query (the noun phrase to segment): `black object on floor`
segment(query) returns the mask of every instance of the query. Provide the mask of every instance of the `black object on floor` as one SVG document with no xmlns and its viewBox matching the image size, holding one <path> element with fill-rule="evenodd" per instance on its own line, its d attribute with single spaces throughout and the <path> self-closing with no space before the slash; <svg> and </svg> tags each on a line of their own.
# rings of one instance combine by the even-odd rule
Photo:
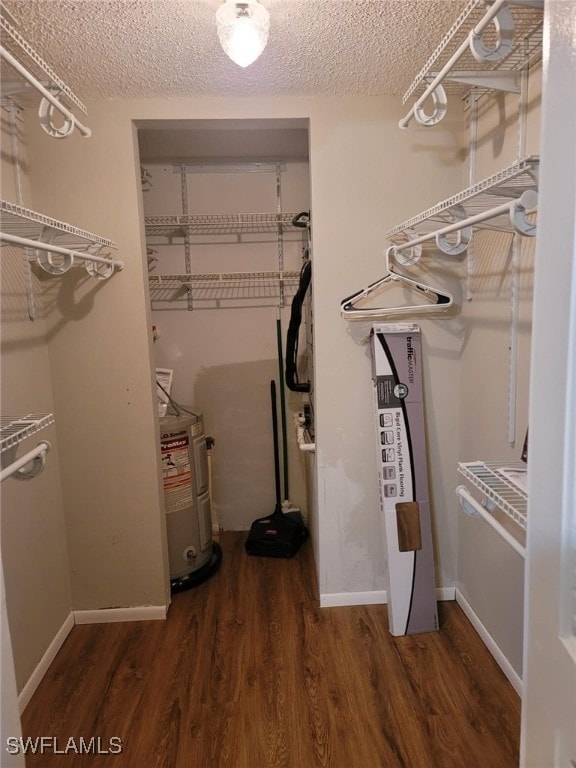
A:
<svg viewBox="0 0 576 768">
<path fill-rule="evenodd" d="M 184 576 L 171 580 L 170 585 L 172 594 L 178 593 L 201 584 L 214 574 L 220 566 L 222 557 L 222 551 L 220 545 L 215 541 L 213 541 L 211 559 L 198 569 Z"/>
<path fill-rule="evenodd" d="M 271 391 L 272 419 L 273 430 L 276 505 L 273 513 L 266 517 L 256 519 L 252 524 L 245 543 L 246 552 L 250 555 L 283 558 L 290 558 L 297 552 L 300 546 L 308 537 L 309 533 L 300 512 L 294 511 L 283 513 L 281 504 L 277 417 L 276 406 L 276 388 L 274 380 L 270 381 Z"/>
</svg>

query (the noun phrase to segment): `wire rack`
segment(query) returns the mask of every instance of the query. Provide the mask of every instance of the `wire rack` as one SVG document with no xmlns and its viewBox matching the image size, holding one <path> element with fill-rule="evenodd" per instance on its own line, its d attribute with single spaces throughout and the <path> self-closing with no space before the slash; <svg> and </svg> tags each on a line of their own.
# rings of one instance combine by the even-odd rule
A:
<svg viewBox="0 0 576 768">
<path fill-rule="evenodd" d="M 520 485 L 513 482 L 510 478 L 514 473 L 525 473 L 527 465 L 522 462 L 490 462 L 476 461 L 459 463 L 458 470 L 466 479 L 512 519 L 516 524 L 525 531 L 527 527 L 527 515 L 528 495 L 526 490 Z"/>
<path fill-rule="evenodd" d="M 52 242 L 72 248 L 92 244 L 113 248 L 117 247 L 116 243 L 66 223 L 3 200 L 0 203 L 0 228 L 2 232 L 35 240 L 44 240 L 49 232 Z"/>
<path fill-rule="evenodd" d="M 8 417 L 0 417 L 0 451 L 2 452 L 17 445 L 25 439 L 55 422 L 52 414 L 25 414 L 23 415 L 15 415 Z"/>
<path fill-rule="evenodd" d="M 285 296 L 294 294 L 298 286 L 300 271 L 261 271 L 259 272 L 238 272 L 166 275 L 149 275 L 150 294 L 153 301 L 172 301 L 185 298 L 190 291 L 195 300 L 259 298 L 278 298 L 282 292 Z"/>
<path fill-rule="evenodd" d="M 478 72 L 484 71 L 518 71 L 539 58 L 541 54 L 543 35 L 543 12 L 541 8 L 517 5 L 512 1 L 508 5 L 514 21 L 514 44 L 508 55 L 499 61 L 489 65 L 478 62 L 468 49 L 458 60 L 458 70 Z M 429 82 L 450 60 L 468 34 L 485 16 L 487 7 L 485 0 L 469 0 L 462 12 L 445 35 L 403 96 L 403 105 L 413 96 L 418 97 L 423 93 Z M 442 83 L 448 93 L 465 93 L 470 91 L 470 84 L 449 81 L 445 79 Z M 488 46 L 495 45 L 497 33 L 494 25 L 490 24 L 484 31 L 482 37 Z M 475 87 L 475 91 L 488 89 Z"/>
<path fill-rule="evenodd" d="M 49 81 L 49 85 L 58 90 L 59 94 L 58 98 L 64 103 L 68 102 L 68 106 L 74 105 L 86 115 L 87 111 L 85 106 L 72 91 L 58 76 L 50 66 L 41 57 L 23 37 L 8 19 L 5 7 L 0 2 L 0 40 L 1 46 L 19 60 L 24 67 L 39 81 Z M 10 65 L 2 61 L 1 68 L 3 81 L 7 80 L 8 76 L 4 69 Z"/>
<path fill-rule="evenodd" d="M 401 244 L 408 238 L 407 231 L 411 236 L 432 235 L 438 228 L 455 222 L 454 209 L 464 210 L 467 217 L 472 216 L 519 197 L 524 191 L 537 189 L 539 158 L 535 156 L 530 156 L 443 201 L 397 226 L 386 233 L 385 237 L 395 244 Z M 503 215 L 477 225 L 477 227 L 509 232 L 513 231 L 509 216 Z"/>
<path fill-rule="evenodd" d="M 299 231 L 291 222 L 298 213 L 238 213 L 234 214 L 176 215 L 157 216 L 159 215 L 145 216 L 145 231 L 147 236 L 180 237 L 187 235 L 216 235 L 278 232 L 279 225 L 283 230 Z"/>
</svg>

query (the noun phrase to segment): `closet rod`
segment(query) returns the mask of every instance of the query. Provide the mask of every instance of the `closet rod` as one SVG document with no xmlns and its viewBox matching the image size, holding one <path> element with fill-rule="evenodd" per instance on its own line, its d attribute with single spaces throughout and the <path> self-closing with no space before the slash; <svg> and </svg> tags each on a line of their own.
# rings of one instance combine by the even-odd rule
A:
<svg viewBox="0 0 576 768">
<path fill-rule="evenodd" d="M 12 463 L 0 472 L 0 482 L 12 476 L 16 476 L 19 479 L 31 479 L 41 472 L 44 467 L 46 453 L 50 450 L 51 446 L 48 441 L 41 441 L 36 447 Z M 23 468 L 32 463 L 32 467 L 27 470 Z"/>
<path fill-rule="evenodd" d="M 62 114 L 67 123 L 61 128 L 55 128 L 51 121 L 50 109 L 43 110 L 45 105 L 41 103 L 39 114 L 43 129 L 50 135 L 55 138 L 64 138 L 71 134 L 76 127 L 84 137 L 91 137 L 91 130 L 85 126 L 38 80 L 11 54 L 4 47 L 0 46 L 0 55 L 33 87 L 43 96 L 43 98 Z"/>
<path fill-rule="evenodd" d="M 417 117 L 417 113 L 422 107 L 427 98 L 434 93 L 438 87 L 442 97 L 441 102 L 437 107 L 444 110 L 435 121 L 439 122 L 445 114 L 446 105 L 445 94 L 441 84 L 443 80 L 455 64 L 466 51 L 471 44 L 471 40 L 475 37 L 479 37 L 488 25 L 498 14 L 509 0 L 495 0 L 492 6 L 489 7 L 485 15 L 481 20 L 472 30 L 457 50 L 430 83 L 422 95 L 419 97 L 406 116 L 399 121 L 399 127 L 404 129 L 408 127 L 411 119 L 415 117 L 420 124 L 427 125 Z"/>
<path fill-rule="evenodd" d="M 78 259 L 99 264 L 104 264 L 115 269 L 120 270 L 124 268 L 124 263 L 119 260 L 113 260 L 108 258 L 73 250 L 60 246 L 5 233 L 0 232 L 0 241 L 8 242 L 14 244 L 33 249 L 37 249 L 53 253 L 61 254 L 69 257 L 72 259 Z M 33 256 L 31 260 L 36 259 Z"/>
<path fill-rule="evenodd" d="M 391 246 L 393 256 L 397 253 L 436 238 L 438 247 L 442 249 L 437 239 L 447 234 L 454 233 L 507 213 L 510 215 L 512 225 L 516 231 L 525 236 L 535 236 L 536 225 L 528 222 L 524 218 L 524 213 L 528 210 L 534 209 L 537 204 L 537 193 L 533 190 L 525 190 L 519 198 L 458 221 L 400 244 Z"/>
</svg>

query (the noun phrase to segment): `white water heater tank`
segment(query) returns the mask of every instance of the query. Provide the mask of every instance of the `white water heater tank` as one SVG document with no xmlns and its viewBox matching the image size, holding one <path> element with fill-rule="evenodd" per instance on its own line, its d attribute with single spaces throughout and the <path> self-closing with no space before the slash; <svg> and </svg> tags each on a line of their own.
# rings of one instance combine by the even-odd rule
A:
<svg viewBox="0 0 576 768">
<path fill-rule="evenodd" d="M 210 561 L 212 554 L 212 527 L 209 491 L 207 449 L 202 416 L 182 411 L 181 415 L 166 415 L 160 419 L 160 445 L 162 461 L 164 498 L 169 556 L 170 579 L 179 579 L 199 569 Z M 186 406 L 186 411 L 194 411 L 192 407 Z"/>
</svg>

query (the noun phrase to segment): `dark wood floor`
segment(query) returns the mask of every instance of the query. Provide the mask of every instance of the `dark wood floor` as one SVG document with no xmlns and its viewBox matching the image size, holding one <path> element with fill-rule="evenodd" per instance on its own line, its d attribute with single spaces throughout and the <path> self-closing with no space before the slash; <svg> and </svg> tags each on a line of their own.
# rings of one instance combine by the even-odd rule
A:
<svg viewBox="0 0 576 768">
<path fill-rule="evenodd" d="M 69 739 L 100 737 L 100 751 L 109 747 L 111 736 L 122 740 L 121 754 L 62 754 L 27 755 L 27 766 L 114 768 L 319 768 L 513 768 L 518 765 L 520 701 L 456 603 L 440 603 L 440 632 L 394 639 L 388 632 L 386 606 L 319 608 L 310 541 L 292 561 L 248 557 L 243 551 L 243 534 L 222 534 L 223 561 L 220 571 L 202 586 L 174 596 L 167 621 L 138 622 L 75 626 L 23 714 L 24 736 L 57 736 L 57 748 L 63 751 Z"/>
</svg>

